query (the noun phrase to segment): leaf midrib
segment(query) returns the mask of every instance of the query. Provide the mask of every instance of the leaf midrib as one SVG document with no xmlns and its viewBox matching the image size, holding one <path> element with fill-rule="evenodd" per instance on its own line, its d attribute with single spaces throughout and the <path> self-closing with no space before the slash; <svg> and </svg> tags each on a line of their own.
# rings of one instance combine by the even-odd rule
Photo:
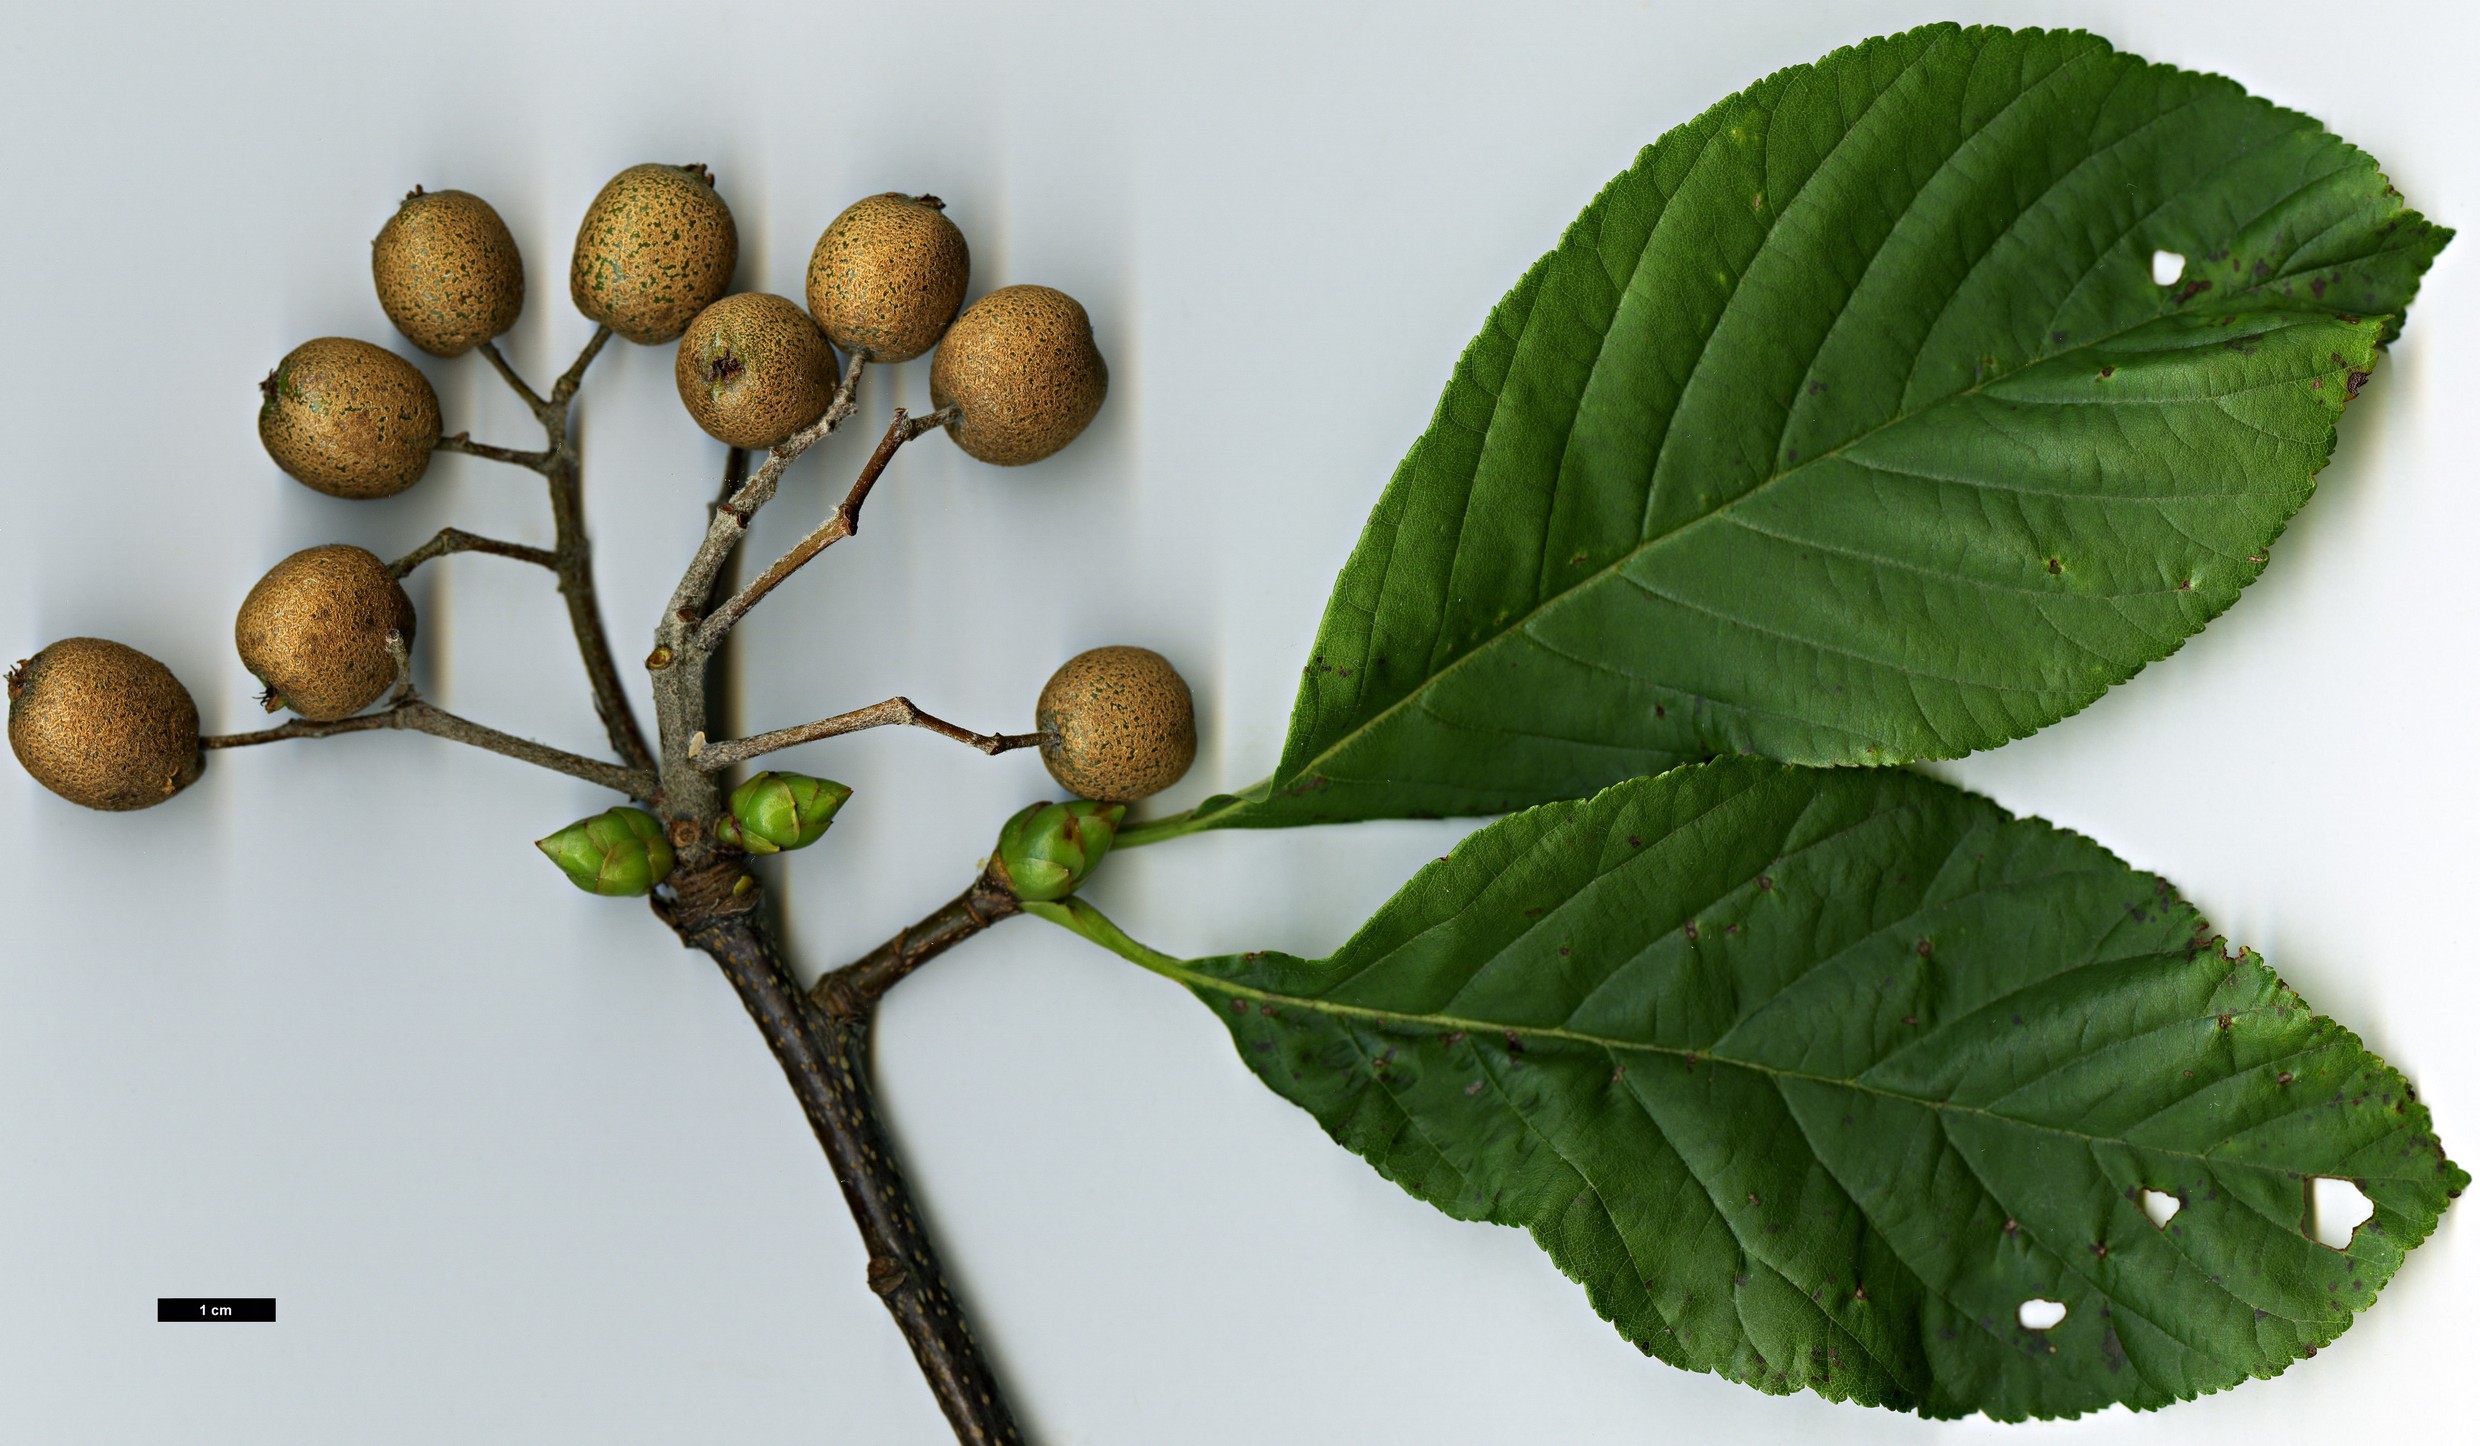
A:
<svg viewBox="0 0 2480 1446">
<path fill-rule="evenodd" d="M 2022 1129 L 2051 1133 L 2089 1144 L 2106 1144 L 2213 1165 L 2277 1172 L 2281 1167 L 2206 1153 L 2132 1141 L 2120 1136 L 2082 1132 L 1970 1105 L 1887 1089 L 1855 1079 L 1798 1070 L 1729 1055 L 1611 1037 L 1561 1026 L 1522 1025 L 1443 1014 L 1425 1014 L 1343 1004 L 1239 984 L 1193 968 L 1184 961 L 1162 956 L 1145 962 L 1147 967 L 1198 991 L 1305 1009 L 1313 1013 L 1443 1032 L 1520 1037 L 1576 1044 L 1616 1052 L 1637 1052 L 1742 1069 L 1772 1079 L 1822 1084 L 1945 1113 L 1981 1118 Z M 2234 1021 L 2273 1012 L 2277 1005 L 2261 1005 L 2229 1012 Z M 2259 1066 L 2299 1058 L 2328 1046 L 2319 1044 L 2265 1061 Z M 2357 1178 L 2413 1183 L 2411 1177 L 2366 1172 Z"/>
<path fill-rule="evenodd" d="M 1541 600 L 1526 612 L 1421 681 L 1402 696 L 1328 744 L 1282 780 L 1271 777 L 1233 795 L 1232 805 L 1196 819 L 1199 826 L 1248 805 L 1259 787 L 1266 787 L 1270 798 L 1275 783 L 1319 775 L 1321 766 L 1410 706 L 1468 662 L 1489 654 L 1509 637 L 1521 634 L 1540 618 L 1614 576 L 1648 552 L 1703 525 L 1726 518 L 1742 504 L 1764 495 L 1771 487 L 1816 464 L 1840 458 L 1844 453 L 1876 436 L 1946 406 L 1966 400 L 2036 367 L 2109 345 L 2135 331 L 2178 314 L 2176 307 L 2168 307 L 2129 325 L 2062 350 L 2038 354 L 2017 367 L 1990 376 L 1863 431 L 1829 449 L 1776 470 L 1721 505 L 1641 541 L 1565 589 Z M 1869 661 L 1907 677 L 1927 677 L 1911 668 Z M 2330 312 L 2308 311 L 2296 313 L 2302 320 L 2335 319 Z M 2253 287 L 2230 298 L 2254 295 L 2262 287 Z"/>
<path fill-rule="evenodd" d="M 2013 378 L 2033 368 L 2114 342 L 2131 332 L 2177 314 L 2184 304 L 2170 299 L 2172 294 L 2165 288 L 2161 305 L 2150 315 L 2121 328 L 2055 352 L 2036 352 L 2016 367 L 1990 374 L 1961 390 L 1941 396 L 1892 417 L 1819 454 L 1778 469 L 1713 510 L 1696 515 L 1659 534 L 1642 539 L 1634 547 L 1562 591 L 1536 603 L 1519 618 L 1438 669 L 1404 695 L 1337 738 L 1287 776 L 1290 781 L 1318 774 L 1320 766 L 1406 707 L 1470 659 L 1493 650 L 1503 640 L 1528 628 L 1534 621 L 1561 604 L 1595 586 L 1654 547 L 1679 536 L 1704 523 L 1727 516 L 1736 506 L 1766 492 L 1772 485 L 1818 462 L 1833 459 L 1875 436 L 1949 404 L 1973 397 L 1987 388 Z M 2289 276 L 2287 265 L 2284 270 L 2224 296 L 2227 301 L 2259 297 L 2268 286 Z M 1246 805 L 1259 786 L 1255 785 L 1233 794 L 1233 804 L 1210 815 L 1195 816 L 1200 826 Z M 1921 676 L 1913 670 L 1895 665 L 1884 665 L 1907 677 Z M 1271 777 L 1262 782 L 1270 798 L 1278 779 Z M 1871 253 L 1871 267 L 1884 252 L 1883 243 Z M 1498 419 L 1500 398 L 1493 397 L 1492 420 Z M 2312 310 L 2302 316 L 2322 316 L 2331 314 Z M 2129 233 L 2123 233 L 2112 245 L 2122 244 Z M 2052 76 L 2073 67 L 2073 61 Z M 1952 158 L 1940 165 L 1941 174 Z M 1768 243 L 1772 238 L 1773 227 L 1769 227 Z M 1844 303 L 1846 310 L 1851 298 L 1847 296 Z M 1706 339 L 1709 346 L 1712 339 L 1710 331 Z M 1734 287 L 1733 300 L 1740 295 Z"/>
</svg>

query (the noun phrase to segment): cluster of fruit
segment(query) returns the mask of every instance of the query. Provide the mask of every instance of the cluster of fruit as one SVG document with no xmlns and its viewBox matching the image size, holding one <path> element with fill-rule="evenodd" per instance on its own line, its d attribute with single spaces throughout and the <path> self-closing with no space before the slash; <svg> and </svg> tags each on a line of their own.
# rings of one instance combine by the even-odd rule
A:
<svg viewBox="0 0 2480 1446">
<path fill-rule="evenodd" d="M 676 343 L 677 392 L 698 426 L 733 447 L 771 448 L 821 420 L 839 388 L 839 355 L 885 364 L 931 355 L 932 414 L 967 454 L 997 466 L 1031 463 L 1057 452 L 1089 425 L 1104 401 L 1108 374 L 1082 305 L 1047 286 L 1009 285 L 964 306 L 971 260 L 965 239 L 935 196 L 873 195 L 849 207 L 823 231 L 808 262 L 804 307 L 762 291 L 726 294 L 740 250 L 735 221 L 703 166 L 635 165 L 603 186 L 580 225 L 570 267 L 570 296 L 587 318 L 638 344 Z M 75 637 L 51 645 L 8 672 L 10 743 L 27 772 L 58 795 L 90 808 L 126 811 L 162 802 L 199 776 L 203 755 L 195 700 L 162 663 L 114 641 Z M 1036 890 L 1082 875 L 1107 847 L 1125 804 L 1176 782 L 1195 754 L 1194 714 L 1186 685 L 1163 657 L 1144 649 L 1111 646 L 1076 656 L 1048 682 L 1037 707 L 1043 760 L 1062 785 L 1099 806 L 1051 805 L 1039 843 L 1015 851 Z M 235 623 L 235 642 L 269 712 L 287 708 L 311 723 L 346 719 L 373 705 L 401 679 L 417 620 L 396 568 L 358 546 L 314 546 L 282 560 L 248 592 Z M 312 489 L 352 500 L 390 496 L 418 482 L 443 444 L 441 408 L 429 380 L 401 355 L 359 339 L 325 336 L 295 347 L 263 381 L 258 435 L 277 466 Z M 523 259 L 503 219 L 479 196 L 415 188 L 373 240 L 372 277 L 386 316 L 415 347 L 444 358 L 482 348 L 515 325 L 525 300 Z M 541 843 L 582 888 L 641 894 L 667 872 L 668 846 L 651 816 L 618 808 Z M 803 775 L 762 773 L 737 789 L 718 836 L 753 853 L 814 842 L 848 789 Z"/>
</svg>

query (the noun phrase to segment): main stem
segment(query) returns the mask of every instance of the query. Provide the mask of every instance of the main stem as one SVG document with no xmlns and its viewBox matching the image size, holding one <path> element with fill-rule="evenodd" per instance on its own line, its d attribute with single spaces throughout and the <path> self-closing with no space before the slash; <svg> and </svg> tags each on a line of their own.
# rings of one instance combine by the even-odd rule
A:
<svg viewBox="0 0 2480 1446">
<path fill-rule="evenodd" d="M 692 743 L 702 740 L 709 720 L 709 681 L 729 634 L 702 640 L 699 627 L 728 590 L 726 567 L 755 510 L 764 504 L 789 460 L 830 432 L 850 413 L 860 368 L 856 361 L 822 421 L 773 451 L 757 472 L 735 487 L 742 459 L 734 460 L 705 539 L 657 626 L 647 665 L 654 689 L 661 781 L 654 800 L 678 859 L 654 908 L 687 945 L 711 956 L 731 983 L 785 1073 L 832 1167 L 869 1254 L 867 1281 L 887 1306 L 959 1440 L 969 1446 L 998 1446 L 1022 1441 L 993 1371 L 972 1335 L 919 1218 L 870 1090 L 869 1038 L 877 996 L 853 995 L 825 1009 L 798 990 L 765 923 L 765 895 L 742 852 L 718 841 L 713 827 L 724 811 L 724 777 L 693 762 Z"/>
<path fill-rule="evenodd" d="M 796 987 L 756 906 L 757 891 L 727 892 L 720 906 L 697 914 L 675 913 L 673 921 L 686 943 L 713 957 L 767 1040 L 830 1163 L 868 1253 L 867 1282 L 888 1308 L 961 1444 L 994 1446 L 1023 1441 L 999 1384 L 956 1300 L 896 1162 L 895 1152 L 876 1110 L 870 1085 L 869 1030 L 874 1010 L 830 1015 Z"/>
</svg>

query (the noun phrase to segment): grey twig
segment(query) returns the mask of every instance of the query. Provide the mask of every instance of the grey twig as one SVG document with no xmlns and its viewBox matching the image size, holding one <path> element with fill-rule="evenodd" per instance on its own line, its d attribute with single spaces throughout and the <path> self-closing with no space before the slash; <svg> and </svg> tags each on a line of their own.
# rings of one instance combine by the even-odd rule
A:
<svg viewBox="0 0 2480 1446">
<path fill-rule="evenodd" d="M 855 394 L 866 359 L 858 352 L 852 358 L 826 412 L 816 422 L 777 445 L 757 471 L 711 513 L 708 531 L 676 590 L 657 638 L 681 654 L 694 647 L 701 655 L 713 646 L 702 634 L 689 631 L 703 620 L 703 609 L 720 568 L 754 516 L 774 495 L 784 469 L 803 452 L 838 428 L 855 410 Z"/>
<path fill-rule="evenodd" d="M 785 579 L 834 543 L 856 533 L 862 505 L 896 452 L 907 441 L 944 424 L 957 413 L 952 406 L 912 419 L 901 408 L 896 409 L 890 426 L 845 498 L 828 520 L 702 621 L 693 640 L 698 647 L 711 649 L 738 620 Z"/>
</svg>

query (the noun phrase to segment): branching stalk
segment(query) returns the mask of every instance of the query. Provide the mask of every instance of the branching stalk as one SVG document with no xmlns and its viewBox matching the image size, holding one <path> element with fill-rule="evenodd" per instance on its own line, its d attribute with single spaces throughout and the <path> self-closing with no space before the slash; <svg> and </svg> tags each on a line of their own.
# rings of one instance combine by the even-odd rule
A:
<svg viewBox="0 0 2480 1446">
<path fill-rule="evenodd" d="M 699 771 L 713 773 L 758 756 L 809 741 L 885 726 L 921 727 L 991 755 L 1040 744 L 1039 733 L 990 735 L 975 733 L 927 713 L 901 695 L 864 708 L 808 723 L 746 738 L 715 743 L 693 743 L 689 753 Z"/>
<path fill-rule="evenodd" d="M 498 448 L 478 453 L 534 467 L 546 477 L 555 528 L 550 566 L 557 575 L 596 707 L 612 747 L 632 772 L 655 773 L 657 761 L 638 725 L 622 684 L 600 613 L 583 513 L 581 463 L 571 422 L 571 404 L 585 370 L 610 339 L 610 327 L 599 326 L 547 400 L 533 390 L 490 341 L 477 348 L 543 425 L 550 445 L 542 454 L 510 453 Z M 477 444 L 463 443 L 456 450 L 474 451 Z"/>
</svg>

